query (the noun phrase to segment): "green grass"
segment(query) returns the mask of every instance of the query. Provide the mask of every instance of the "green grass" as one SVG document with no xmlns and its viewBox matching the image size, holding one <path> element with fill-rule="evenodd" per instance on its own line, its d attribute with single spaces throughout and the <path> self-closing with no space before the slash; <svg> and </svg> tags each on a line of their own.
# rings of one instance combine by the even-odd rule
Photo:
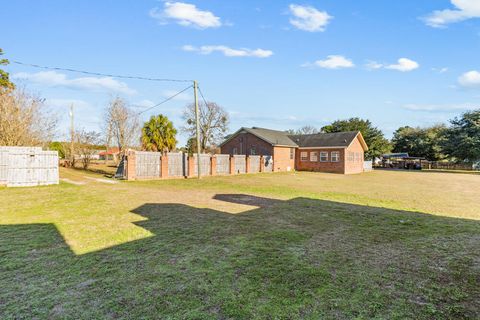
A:
<svg viewBox="0 0 480 320">
<path fill-rule="evenodd" d="M 400 172 L 380 171 L 352 176 L 312 173 L 266 174 L 184 180 L 125 182 L 111 185 L 84 178 L 82 171 L 62 170 L 62 176 L 85 185 L 61 184 L 57 186 L 21 189 L 0 189 L 0 319 L 36 318 L 61 319 L 147 319 L 151 318 L 174 319 L 317 319 L 321 318 L 350 319 L 471 319 L 480 317 L 480 176 L 444 173 Z"/>
</svg>

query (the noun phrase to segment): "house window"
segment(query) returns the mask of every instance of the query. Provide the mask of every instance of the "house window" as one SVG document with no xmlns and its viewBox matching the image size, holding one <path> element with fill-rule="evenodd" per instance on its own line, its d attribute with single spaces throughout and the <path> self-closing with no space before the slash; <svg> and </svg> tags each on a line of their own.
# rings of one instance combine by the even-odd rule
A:
<svg viewBox="0 0 480 320">
<path fill-rule="evenodd" d="M 328 162 L 328 152 L 320 152 L 320 162 Z"/>
<path fill-rule="evenodd" d="M 252 146 L 250 150 L 250 155 L 256 155 L 256 147 L 254 146 Z"/>
<path fill-rule="evenodd" d="M 317 162 L 318 160 L 317 152 L 310 152 L 310 161 L 313 162 Z"/>
<path fill-rule="evenodd" d="M 300 157 L 302 162 L 303 161 L 308 161 L 308 152 L 301 152 Z"/>
<path fill-rule="evenodd" d="M 361 156 L 359 152 L 355 152 L 355 162 L 360 162 L 361 160 L 360 161 L 360 156 Z"/>
<path fill-rule="evenodd" d="M 293 160 L 294 158 L 294 148 L 290 148 L 290 160 Z"/>
<path fill-rule="evenodd" d="M 354 152 L 349 151 L 348 154 L 348 161 L 350 162 L 354 162 Z"/>
<path fill-rule="evenodd" d="M 232 153 L 234 155 L 239 154 L 237 152 L 237 148 L 233 148 Z"/>
<path fill-rule="evenodd" d="M 332 152 L 331 153 L 331 162 L 339 162 L 340 158 L 340 152 L 336 151 Z"/>
</svg>

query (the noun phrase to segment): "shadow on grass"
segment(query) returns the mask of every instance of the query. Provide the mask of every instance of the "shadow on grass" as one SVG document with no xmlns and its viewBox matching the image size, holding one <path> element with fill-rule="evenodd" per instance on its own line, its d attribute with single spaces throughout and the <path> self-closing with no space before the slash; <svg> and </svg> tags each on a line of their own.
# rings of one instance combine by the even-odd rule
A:
<svg viewBox="0 0 480 320">
<path fill-rule="evenodd" d="M 281 201 L 247 195 L 222 194 L 214 197 L 219 200 L 261 207 L 236 215 L 219 211 L 176 204 L 147 203 L 131 211 L 149 219 L 135 224 L 152 232 L 156 236 L 126 243 L 100 251 L 78 256 L 73 254 L 53 225 L 47 224 L 0 226 L 0 318 L 64 318 L 81 319 L 104 318 L 172 318 L 202 319 L 221 318 L 249 319 L 282 318 L 412 318 L 423 319 L 479 318 L 479 305 L 480 222 L 476 221 L 433 216 L 408 212 L 303 198 Z"/>
</svg>

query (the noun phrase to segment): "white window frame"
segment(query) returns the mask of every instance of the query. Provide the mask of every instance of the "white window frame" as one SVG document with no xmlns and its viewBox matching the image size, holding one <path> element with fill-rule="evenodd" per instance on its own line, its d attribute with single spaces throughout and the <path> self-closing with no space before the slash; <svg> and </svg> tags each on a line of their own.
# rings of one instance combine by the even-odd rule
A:
<svg viewBox="0 0 480 320">
<path fill-rule="evenodd" d="M 319 158 L 320 162 L 328 162 L 329 156 L 327 151 L 321 151 L 320 154 Z M 321 158 L 325 158 L 325 160 L 324 160 Z"/>
<path fill-rule="evenodd" d="M 308 161 L 308 152 L 304 151 L 303 150 L 300 154 L 300 161 Z"/>
<path fill-rule="evenodd" d="M 309 157 L 311 162 L 317 162 L 318 160 L 318 153 L 315 151 L 311 151 L 310 153 L 310 157 Z"/>
<path fill-rule="evenodd" d="M 340 162 L 340 152 L 338 151 L 332 151 L 331 154 L 331 162 Z"/>
<path fill-rule="evenodd" d="M 348 158 L 347 158 L 349 162 L 354 162 L 355 160 L 355 153 L 351 151 L 348 151 Z"/>
<path fill-rule="evenodd" d="M 232 150 L 232 154 L 235 155 L 237 154 L 237 149 L 235 146 Z"/>
</svg>

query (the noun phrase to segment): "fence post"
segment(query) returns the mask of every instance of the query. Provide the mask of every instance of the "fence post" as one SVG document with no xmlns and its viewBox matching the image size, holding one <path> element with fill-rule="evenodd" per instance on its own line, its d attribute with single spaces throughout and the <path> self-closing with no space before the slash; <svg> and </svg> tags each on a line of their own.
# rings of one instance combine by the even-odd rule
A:
<svg viewBox="0 0 480 320">
<path fill-rule="evenodd" d="M 246 174 L 250 173 L 251 166 L 250 162 L 250 158 L 247 154 L 246 158 L 245 167 L 245 173 L 248 173 Z"/>
<path fill-rule="evenodd" d="M 230 166 L 230 174 L 233 175 L 235 174 L 235 159 L 233 155 L 231 155 L 229 159 L 230 164 L 229 168 Z"/>
<path fill-rule="evenodd" d="M 160 176 L 162 179 L 168 177 L 168 157 L 167 153 L 163 153 L 161 156 L 161 167 Z"/>
<path fill-rule="evenodd" d="M 263 155 L 260 156 L 259 172 L 264 172 L 265 170 L 265 160 Z"/>
<path fill-rule="evenodd" d="M 188 158 L 188 177 L 194 177 L 195 175 L 195 171 L 194 173 L 195 167 L 196 165 L 194 156 L 193 155 L 189 155 Z"/>
<path fill-rule="evenodd" d="M 216 175 L 217 169 L 216 170 L 217 164 L 217 159 L 215 155 L 212 155 L 210 159 L 211 160 L 210 163 L 210 167 L 211 175 L 214 176 Z"/>
<path fill-rule="evenodd" d="M 127 172 L 126 176 L 127 180 L 135 180 L 136 176 L 136 155 L 135 151 L 129 151 L 127 155 Z"/>
</svg>

